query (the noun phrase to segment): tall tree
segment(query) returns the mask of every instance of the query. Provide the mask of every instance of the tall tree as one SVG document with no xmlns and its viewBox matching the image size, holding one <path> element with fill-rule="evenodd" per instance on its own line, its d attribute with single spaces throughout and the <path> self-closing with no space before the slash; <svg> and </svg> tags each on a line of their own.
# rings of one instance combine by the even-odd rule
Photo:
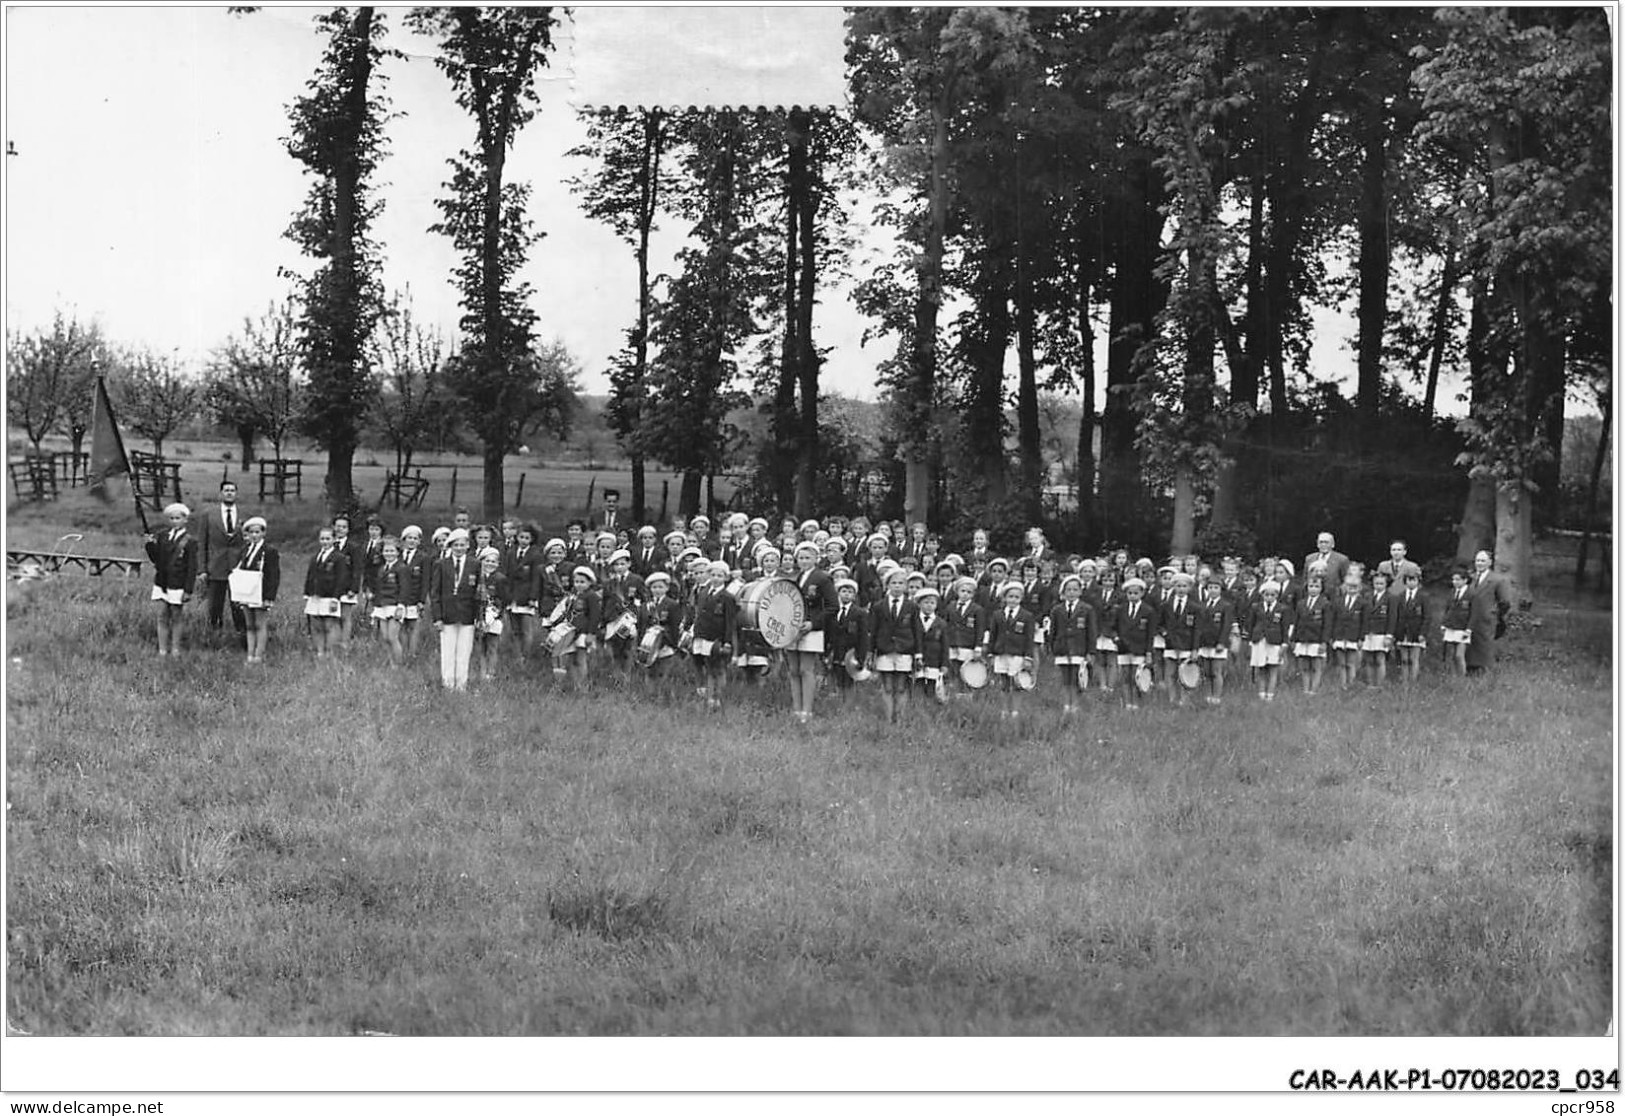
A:
<svg viewBox="0 0 1625 1116">
<path fill-rule="evenodd" d="M 245 318 L 241 332 L 228 339 L 216 353 L 205 380 L 203 401 L 219 423 L 234 427 L 242 444 L 241 470 L 250 468 L 254 440 L 262 435 L 271 441 L 274 457 L 281 459 L 283 443 L 304 405 L 305 382 L 300 358 L 299 309 L 292 297 L 271 304 L 259 319 Z"/>
<path fill-rule="evenodd" d="M 582 111 L 588 126 L 588 140 L 569 154 L 594 160 L 590 172 L 569 179 L 588 216 L 604 222 L 633 247 L 638 269 L 638 308 L 636 322 L 628 329 L 626 345 L 612 360 L 610 401 L 606 409 L 606 419 L 629 454 L 632 474 L 631 509 L 639 523 L 647 518 L 645 457 L 635 438 L 642 420 L 654 291 L 649 262 L 649 244 L 673 176 L 668 156 L 670 115 L 660 107 L 631 110 L 623 107 L 610 111 Z"/>
<path fill-rule="evenodd" d="M 153 441 L 155 455 L 162 458 L 164 441 L 197 413 L 202 397 L 202 386 L 192 377 L 187 375 L 172 358 L 144 349 L 122 353 L 110 385 L 123 420 L 130 428 Z"/>
<path fill-rule="evenodd" d="M 1612 123 L 1610 118 L 1612 51 L 1610 23 L 1599 9 L 1444 9 L 1438 14 L 1449 35 L 1444 44 L 1416 69 L 1425 113 L 1417 132 L 1424 140 L 1465 155 L 1481 188 L 1464 192 L 1461 208 L 1464 265 L 1489 303 L 1483 322 L 1484 347 L 1493 356 L 1474 371 L 1472 413 L 1462 424 L 1470 442 L 1466 461 L 1472 474 L 1495 484 L 1496 564 L 1527 594 L 1535 500 L 1554 500 L 1570 337 L 1612 282 L 1611 193 Z"/>
<path fill-rule="evenodd" d="M 702 480 L 725 465 L 732 443 L 726 415 L 748 399 L 737 386 L 738 354 L 758 330 L 753 309 L 771 288 L 773 269 L 763 266 L 760 247 L 763 231 L 754 221 L 762 185 L 757 172 L 762 163 L 761 130 L 748 127 L 740 114 L 731 110 L 694 110 L 681 120 L 683 183 L 675 208 L 693 222 L 687 247 L 678 253 L 678 271 L 654 313 L 653 339 L 658 351 L 648 371 L 645 414 L 636 440 L 643 452 L 682 473 L 679 510 L 688 516 L 700 511 Z"/>
<path fill-rule="evenodd" d="M 911 521 L 929 519 L 935 472 L 933 459 L 939 353 L 939 319 L 944 299 L 947 226 L 952 195 L 949 126 L 961 78 L 961 53 L 951 48 L 956 27 L 975 14 L 966 8 L 854 8 L 848 22 L 847 55 L 857 116 L 884 141 L 880 162 L 882 176 L 910 195 L 912 205 L 882 208 L 913 252 L 912 274 L 905 277 L 888 270 L 884 282 L 859 295 L 871 309 L 880 309 L 878 298 L 895 304 L 905 296 L 912 305 L 909 314 L 882 311 L 883 328 L 899 334 L 899 357 L 889 364 L 905 463 L 905 516 Z"/>
<path fill-rule="evenodd" d="M 327 452 L 326 497 L 333 508 L 347 507 L 352 502 L 354 453 L 376 385 L 366 360 L 366 343 L 383 305 L 376 248 L 369 232 L 382 207 L 370 180 L 386 147 L 383 131 L 389 103 L 375 91 L 384 79 L 376 67 L 386 52 L 380 44 L 385 20 L 371 7 L 339 7 L 316 17 L 316 25 L 329 39 L 316 74 L 308 84 L 309 93 L 290 105 L 291 134 L 284 142 L 288 151 L 314 178 L 307 200 L 286 234 L 319 266 L 304 282 L 300 300 L 303 307 L 302 341 L 309 384 L 301 427 Z"/>
<path fill-rule="evenodd" d="M 448 384 L 460 401 L 465 419 L 483 442 L 485 515 L 499 518 L 504 504 L 504 458 L 518 447 L 543 410 L 545 366 L 534 351 L 536 314 L 530 303 L 534 290 L 518 276 L 529 250 L 540 237 L 526 213 L 530 187 L 504 180 L 508 153 L 518 133 L 537 113 L 536 73 L 547 65 L 556 18 L 552 7 L 508 8 L 414 8 L 407 20 L 414 28 L 441 41 L 436 63 L 451 81 L 458 105 L 473 117 L 477 135 L 475 151 L 464 150 L 448 161 L 452 169 L 448 195 L 435 202 L 443 217 L 431 230 L 449 236 L 464 259 L 456 274 L 463 309 L 461 345 L 448 368 Z"/>
<path fill-rule="evenodd" d="M 43 438 L 54 431 L 74 407 L 76 397 L 86 393 L 95 376 L 94 359 L 104 347 L 99 328 L 57 311 L 49 330 L 40 329 L 29 333 L 7 333 L 7 412 L 9 420 L 24 431 L 37 455 Z"/>
</svg>

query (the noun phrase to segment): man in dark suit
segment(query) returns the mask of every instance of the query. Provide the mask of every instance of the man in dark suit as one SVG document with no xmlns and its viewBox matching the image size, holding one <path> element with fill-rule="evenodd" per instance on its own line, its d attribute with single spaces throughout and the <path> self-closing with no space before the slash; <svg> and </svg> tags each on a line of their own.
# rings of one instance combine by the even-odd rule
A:
<svg viewBox="0 0 1625 1116">
<path fill-rule="evenodd" d="M 203 514 L 202 547 L 202 568 L 199 575 L 207 594 L 207 616 L 209 628 L 218 634 L 223 628 L 224 613 L 229 600 L 229 573 L 241 556 L 243 515 L 237 505 L 237 485 L 229 479 L 220 484 L 220 502 L 216 510 Z M 232 602 L 230 608 L 234 628 L 240 637 L 246 635 L 246 621 L 240 609 Z"/>
<path fill-rule="evenodd" d="M 618 489 L 605 489 L 604 496 L 604 509 L 601 515 L 599 527 L 603 531 L 614 533 L 620 529 L 624 524 L 621 520 L 621 512 L 619 506 L 619 494 Z"/>
<path fill-rule="evenodd" d="M 1489 552 L 1481 550 L 1474 556 L 1474 568 L 1470 577 L 1468 590 L 1470 639 L 1466 651 L 1467 674 L 1480 675 L 1495 664 L 1497 640 L 1504 631 L 1504 622 L 1512 606 L 1512 595 L 1507 579 L 1493 569 L 1493 557 Z"/>
</svg>

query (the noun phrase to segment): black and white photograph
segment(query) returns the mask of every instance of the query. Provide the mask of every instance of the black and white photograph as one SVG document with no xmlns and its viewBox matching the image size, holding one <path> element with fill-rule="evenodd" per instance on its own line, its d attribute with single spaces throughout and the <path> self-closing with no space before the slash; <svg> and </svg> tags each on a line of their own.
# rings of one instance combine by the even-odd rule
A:
<svg viewBox="0 0 1625 1116">
<path fill-rule="evenodd" d="M 1189 1093 L 1517 1095 L 1560 1116 L 1606 1114 L 1617 1095 L 1615 420 L 1617 6 L 242 7 L 10 5 L 5 8 L 5 1094 L 19 1098 L 223 1094 L 139 1112 L 248 1111 L 249 1094 L 669 1091 Z"/>
</svg>

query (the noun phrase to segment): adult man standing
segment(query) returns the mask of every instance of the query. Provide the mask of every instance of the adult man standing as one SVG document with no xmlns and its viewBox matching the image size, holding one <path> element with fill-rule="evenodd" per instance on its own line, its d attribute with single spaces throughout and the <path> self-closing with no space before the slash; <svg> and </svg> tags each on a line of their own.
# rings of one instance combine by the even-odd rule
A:
<svg viewBox="0 0 1625 1116">
<path fill-rule="evenodd" d="M 235 631 L 246 638 L 246 620 L 237 605 L 229 601 L 229 574 L 241 556 L 243 515 L 237 505 L 237 486 L 230 480 L 221 481 L 219 507 L 213 512 L 204 514 L 202 557 L 199 580 L 204 582 L 207 595 L 207 615 L 209 628 L 214 632 L 222 631 L 225 608 L 229 604 Z"/>
<path fill-rule="evenodd" d="M 1493 559 L 1489 552 L 1481 550 L 1476 554 L 1468 592 L 1470 641 L 1466 650 L 1467 672 L 1472 675 L 1481 674 L 1494 665 L 1497 639 L 1504 630 L 1504 621 L 1512 605 L 1510 588 L 1505 578 L 1493 570 Z"/>
<path fill-rule="evenodd" d="M 1350 564 L 1350 559 L 1345 555 L 1335 550 L 1335 539 L 1331 532 L 1321 532 L 1317 537 L 1316 543 L 1317 549 L 1305 557 L 1304 564 L 1304 572 L 1306 577 L 1319 566 L 1324 579 L 1323 584 L 1329 590 L 1334 590 L 1342 584 Z"/>
<path fill-rule="evenodd" d="M 604 508 L 601 518 L 600 530 L 615 533 L 621 525 L 619 521 L 619 493 L 617 489 L 609 488 L 604 490 Z"/>
<path fill-rule="evenodd" d="M 1377 571 L 1389 575 L 1391 585 L 1397 590 L 1401 585 L 1407 573 L 1415 573 L 1419 578 L 1421 574 L 1420 566 L 1407 558 L 1407 546 L 1404 540 L 1395 539 L 1391 542 L 1389 550 L 1390 557 L 1378 564 Z"/>
</svg>

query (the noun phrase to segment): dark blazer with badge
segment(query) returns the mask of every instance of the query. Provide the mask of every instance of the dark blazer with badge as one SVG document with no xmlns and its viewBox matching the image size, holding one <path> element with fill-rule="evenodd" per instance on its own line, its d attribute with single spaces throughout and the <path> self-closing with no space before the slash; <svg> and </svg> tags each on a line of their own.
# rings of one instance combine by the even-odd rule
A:
<svg viewBox="0 0 1625 1116">
<path fill-rule="evenodd" d="M 304 591 L 304 595 L 321 598 L 336 598 L 347 592 L 352 581 L 349 557 L 344 550 L 335 546 L 329 549 L 325 561 L 320 550 L 313 556 L 307 569 Z"/>
<path fill-rule="evenodd" d="M 1392 596 L 1393 630 L 1396 640 L 1414 643 L 1427 641 L 1428 613 L 1425 596 L 1417 589 L 1411 599 L 1407 600 L 1406 591 L 1402 590 Z"/>
<path fill-rule="evenodd" d="M 1302 643 L 1326 643 L 1331 637 L 1331 607 L 1326 596 L 1322 593 L 1312 601 L 1306 597 L 1295 609 L 1295 624 L 1294 641 Z"/>
<path fill-rule="evenodd" d="M 450 557 L 438 561 L 431 567 L 428 598 L 431 620 L 450 625 L 473 625 L 477 617 L 476 587 L 478 576 L 478 564 L 471 555 L 464 558 L 462 576 L 457 577 L 456 560 Z"/>
<path fill-rule="evenodd" d="M 929 668 L 943 668 L 948 664 L 948 626 L 940 612 L 933 615 L 928 629 L 924 623 L 924 616 L 916 610 L 914 625 L 914 636 L 917 647 L 918 666 Z"/>
<path fill-rule="evenodd" d="M 273 547 L 263 543 L 255 550 L 245 549 L 236 564 L 236 568 L 258 570 L 262 575 L 261 593 L 263 602 L 268 605 L 274 602 L 280 583 L 280 561 L 278 551 Z"/>
<path fill-rule="evenodd" d="M 183 528 L 179 539 L 171 539 L 171 530 L 165 529 L 156 534 L 153 541 L 145 544 L 146 553 L 153 562 L 155 573 L 155 586 L 160 589 L 181 589 L 190 593 L 198 571 L 198 545 L 188 530 Z"/>
<path fill-rule="evenodd" d="M 1195 634 L 1197 646 L 1210 648 L 1228 645 L 1231 631 L 1236 621 L 1236 608 L 1232 601 L 1222 594 L 1214 601 L 1202 601 L 1197 605 Z"/>
<path fill-rule="evenodd" d="M 381 564 L 373 576 L 372 597 L 372 604 L 377 607 L 387 607 L 406 603 L 403 595 L 408 578 L 406 565 L 398 558 L 394 563 Z"/>
<path fill-rule="evenodd" d="M 1284 645 L 1292 640 L 1296 621 L 1295 613 L 1288 606 L 1278 602 L 1272 609 L 1261 599 L 1252 606 L 1245 625 L 1249 642 L 1263 641 L 1276 645 Z"/>
<path fill-rule="evenodd" d="M 841 606 L 837 605 L 835 612 L 830 615 L 826 624 L 826 652 L 833 663 L 840 663 L 849 650 L 854 652 L 857 660 L 861 664 L 866 660 L 870 652 L 870 615 L 867 609 L 855 602 L 848 607 L 845 619 L 840 618 Z"/>
<path fill-rule="evenodd" d="M 1171 593 L 1162 604 L 1160 622 L 1166 649 L 1180 651 L 1192 651 L 1196 649 L 1197 599 L 1192 595 L 1186 594 L 1182 607 L 1176 609 L 1177 595 Z"/>
<path fill-rule="evenodd" d="M 401 572 L 398 603 L 410 606 L 420 606 L 427 602 L 428 574 L 430 566 L 429 552 L 420 546 L 413 549 L 408 559 L 406 548 L 402 548 L 399 563 Z"/>
<path fill-rule="evenodd" d="M 1365 634 L 1367 615 L 1369 604 L 1368 597 L 1362 592 L 1354 593 L 1352 605 L 1345 590 L 1339 588 L 1330 598 L 1330 629 L 1328 638 L 1332 640 L 1357 641 Z"/>
<path fill-rule="evenodd" d="M 811 624 L 811 631 L 823 631 L 827 618 L 839 605 L 833 580 L 825 570 L 815 568 L 805 573 L 792 574 L 803 596 L 806 621 Z"/>
<path fill-rule="evenodd" d="M 1136 608 L 1126 597 L 1118 601 L 1114 613 L 1112 634 L 1117 641 L 1119 654 L 1142 655 L 1149 654 L 1160 620 L 1158 606 L 1143 596 Z"/>
<path fill-rule="evenodd" d="M 984 624 L 984 610 L 973 600 L 963 606 L 956 600 L 945 604 L 939 611 L 948 620 L 948 636 L 950 649 L 976 648 L 981 642 Z"/>
<path fill-rule="evenodd" d="M 629 550 L 631 560 L 630 569 L 632 573 L 643 579 L 647 578 L 651 573 L 668 569 L 669 555 L 665 548 L 657 542 L 649 551 L 640 543 Z"/>
<path fill-rule="evenodd" d="M 1009 618 L 1005 608 L 1000 608 L 989 617 L 985 647 L 994 655 L 1010 655 L 1032 658 L 1034 653 L 1037 621 L 1033 614 L 1024 608 L 1018 608 L 1013 619 Z"/>
<path fill-rule="evenodd" d="M 1070 613 L 1067 601 L 1056 604 L 1049 614 L 1050 624 L 1050 651 L 1056 658 L 1086 656 L 1094 652 L 1098 632 L 1094 609 L 1089 603 L 1080 599 Z"/>
<path fill-rule="evenodd" d="M 734 643 L 737 624 L 737 601 L 725 588 L 702 585 L 696 590 L 692 606 L 692 618 L 694 634 L 697 639 Z"/>
<path fill-rule="evenodd" d="M 905 597 L 899 599 L 895 613 L 891 597 L 885 596 L 869 611 L 870 645 L 874 655 L 915 654 L 918 650 L 915 640 L 915 617 L 917 610 L 912 600 Z"/>
</svg>

